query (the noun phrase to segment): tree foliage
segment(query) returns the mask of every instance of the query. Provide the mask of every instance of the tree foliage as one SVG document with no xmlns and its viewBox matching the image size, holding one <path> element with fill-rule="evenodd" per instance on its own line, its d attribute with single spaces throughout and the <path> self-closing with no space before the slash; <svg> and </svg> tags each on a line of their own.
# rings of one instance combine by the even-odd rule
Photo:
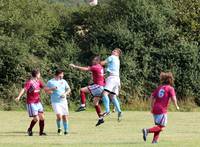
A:
<svg viewBox="0 0 200 147">
<path fill-rule="evenodd" d="M 47 0 L 42 1 L 38 0 L 31 1 L 25 0 L 1 0 L 0 5 L 0 76 L 0 104 L 5 104 L 7 109 L 13 109 L 13 98 L 27 77 L 29 72 L 34 68 L 40 68 L 45 82 L 52 77 L 56 68 L 63 68 L 65 71 L 65 77 L 73 89 L 71 101 L 78 102 L 79 98 L 79 88 L 87 85 L 90 78 L 90 74 L 70 69 L 68 65 L 70 63 L 80 64 L 85 66 L 90 64 L 91 55 L 100 54 L 103 60 L 108 56 L 113 48 L 118 47 L 123 50 L 123 55 L 121 58 L 121 70 L 122 88 L 120 96 L 123 104 L 131 103 L 135 99 L 141 99 L 146 100 L 152 91 L 159 83 L 159 73 L 162 71 L 172 71 L 175 76 L 175 88 L 179 99 L 194 101 L 195 98 L 197 104 L 200 104 L 199 95 L 200 97 L 200 50 L 199 46 L 200 38 L 199 34 L 200 26 L 200 3 L 196 0 L 118 0 L 100 1 L 99 5 L 95 7 L 91 7 L 84 4 L 84 0 L 79 2 Z M 48 104 L 48 96 L 43 95 L 44 102 Z"/>
</svg>

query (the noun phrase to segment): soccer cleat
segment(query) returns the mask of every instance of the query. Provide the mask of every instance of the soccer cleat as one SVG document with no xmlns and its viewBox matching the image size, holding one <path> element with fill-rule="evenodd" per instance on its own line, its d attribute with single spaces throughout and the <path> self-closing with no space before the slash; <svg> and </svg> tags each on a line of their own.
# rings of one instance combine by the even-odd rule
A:
<svg viewBox="0 0 200 147">
<path fill-rule="evenodd" d="M 146 141 L 147 139 L 148 132 L 147 129 L 143 128 L 145 129 L 142 129 L 143 136 L 143 140 Z"/>
<path fill-rule="evenodd" d="M 152 144 L 157 144 L 158 143 L 155 139 L 154 141 L 153 139 Z"/>
<path fill-rule="evenodd" d="M 67 135 L 68 133 L 69 132 L 64 132 L 64 135 Z"/>
<path fill-rule="evenodd" d="M 99 119 L 96 125 L 97 126 L 102 125 L 100 124 L 104 123 L 104 121 L 102 117 L 101 119 Z"/>
<path fill-rule="evenodd" d="M 118 121 L 119 123 L 122 119 L 122 112 L 118 112 Z"/>
<path fill-rule="evenodd" d="M 47 134 L 43 132 L 38 134 L 41 136 L 47 136 Z"/>
<path fill-rule="evenodd" d="M 62 135 L 62 130 L 60 129 L 58 129 L 57 133 L 58 135 Z"/>
<path fill-rule="evenodd" d="M 81 106 L 75 111 L 78 112 L 85 111 L 86 109 L 86 107 Z"/>
<path fill-rule="evenodd" d="M 27 132 L 28 136 L 33 136 L 33 134 L 32 130 L 28 129 Z"/>
</svg>

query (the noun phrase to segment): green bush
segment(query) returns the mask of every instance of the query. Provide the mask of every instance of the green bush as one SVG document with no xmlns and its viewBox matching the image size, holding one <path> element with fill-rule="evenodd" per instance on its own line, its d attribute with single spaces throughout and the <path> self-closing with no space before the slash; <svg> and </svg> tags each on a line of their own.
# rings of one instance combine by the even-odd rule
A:
<svg viewBox="0 0 200 147">
<path fill-rule="evenodd" d="M 103 60 L 107 57 L 113 48 L 118 47 L 123 50 L 123 54 L 121 58 L 121 75 L 122 87 L 120 96 L 125 108 L 130 108 L 128 105 L 138 107 L 139 102 L 146 111 L 147 107 L 145 105 L 149 96 L 152 91 L 159 83 L 159 75 L 161 71 L 172 71 L 175 76 L 175 88 L 179 99 L 183 101 L 194 101 L 200 106 L 200 73 L 199 28 L 200 24 L 199 19 L 199 9 L 200 3 L 196 0 L 177 1 L 163 0 L 118 0 L 100 1 L 99 6 L 91 7 L 84 4 L 85 2 L 80 0 L 75 3 L 73 1 L 53 0 L 38 1 L 18 0 L 14 1 L 8 0 L 4 0 L 0 2 L 0 35 L 1 33 L 0 42 L 0 103 L 6 110 L 15 109 L 16 105 L 13 100 L 29 73 L 34 68 L 40 68 L 45 83 L 54 76 L 53 75 L 56 68 L 63 68 L 65 71 L 65 77 L 69 83 L 73 91 L 70 101 L 74 103 L 79 103 L 79 91 L 80 87 L 87 86 L 91 74 L 70 69 L 68 65 L 71 63 L 79 64 L 85 66 L 89 64 L 91 56 L 95 54 L 100 54 Z M 49 96 L 42 94 L 43 102 L 49 106 Z"/>
</svg>

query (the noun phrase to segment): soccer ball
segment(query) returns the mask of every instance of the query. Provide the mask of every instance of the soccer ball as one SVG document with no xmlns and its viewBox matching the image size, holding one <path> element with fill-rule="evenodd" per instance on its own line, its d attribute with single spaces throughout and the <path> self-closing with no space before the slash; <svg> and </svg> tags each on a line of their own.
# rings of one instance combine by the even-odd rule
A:
<svg viewBox="0 0 200 147">
<path fill-rule="evenodd" d="M 98 4 L 98 0 L 89 0 L 89 5 L 92 6 L 96 6 Z"/>
</svg>

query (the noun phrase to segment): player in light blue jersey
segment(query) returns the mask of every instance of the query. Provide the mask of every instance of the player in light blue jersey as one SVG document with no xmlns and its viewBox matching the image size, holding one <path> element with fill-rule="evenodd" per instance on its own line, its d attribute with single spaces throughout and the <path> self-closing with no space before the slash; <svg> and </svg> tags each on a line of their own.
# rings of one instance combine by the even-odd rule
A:
<svg viewBox="0 0 200 147">
<path fill-rule="evenodd" d="M 120 81 L 120 61 L 119 57 L 121 54 L 121 49 L 117 48 L 116 48 L 112 51 L 111 56 L 110 56 L 104 61 L 101 62 L 102 65 L 106 65 L 107 63 L 107 71 L 109 76 L 107 77 L 106 82 L 106 83 L 103 94 L 103 103 L 106 110 L 105 115 L 108 115 L 110 112 L 110 104 L 109 106 L 110 101 L 109 98 L 111 99 L 118 113 L 118 121 L 120 121 L 122 117 L 122 112 L 120 106 L 119 101 L 117 97 L 119 95 Z"/>
<path fill-rule="evenodd" d="M 50 93 L 51 98 L 51 102 L 53 109 L 56 114 L 57 120 L 56 120 L 58 131 L 58 135 L 61 135 L 62 133 L 61 125 L 61 121 L 62 119 L 64 130 L 64 135 L 67 135 L 69 130 L 67 129 L 69 128 L 68 123 L 68 118 L 69 114 L 67 98 L 66 97 L 70 95 L 71 90 L 67 82 L 63 79 L 64 75 L 64 71 L 62 70 L 56 70 L 55 77 L 47 82 L 47 86 L 45 89 L 45 90 L 49 95 Z"/>
</svg>

